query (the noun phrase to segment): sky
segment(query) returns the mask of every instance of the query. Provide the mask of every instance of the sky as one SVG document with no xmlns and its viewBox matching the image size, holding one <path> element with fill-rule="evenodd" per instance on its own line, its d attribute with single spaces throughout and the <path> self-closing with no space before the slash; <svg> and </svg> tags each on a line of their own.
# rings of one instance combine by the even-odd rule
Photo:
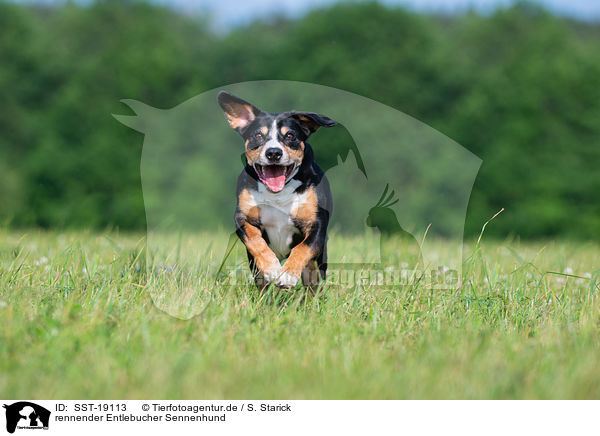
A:
<svg viewBox="0 0 600 436">
<path fill-rule="evenodd" d="M 275 14 L 289 16 L 298 16 L 315 7 L 335 3 L 336 0 L 239 0 L 232 1 L 221 0 L 154 0 L 155 2 L 172 5 L 180 9 L 194 11 L 210 11 L 218 23 L 228 26 L 245 23 L 253 18 Z M 515 0 L 379 0 L 384 4 L 405 6 L 410 9 L 418 11 L 429 11 L 449 13 L 473 8 L 485 12 L 491 12 L 494 8 L 511 5 Z M 537 0 L 533 2 L 541 4 L 555 13 L 585 20 L 600 21 L 600 0 Z"/>
<path fill-rule="evenodd" d="M 227 28 L 246 23 L 255 18 L 277 15 L 296 17 L 316 7 L 332 4 L 339 0 L 193 0 L 150 0 L 156 3 L 169 5 L 179 10 L 192 13 L 207 12 L 211 14 L 214 24 L 218 27 Z M 403 6 L 416 11 L 427 11 L 449 13 L 462 11 L 471 8 L 484 12 L 490 12 L 496 8 L 511 5 L 515 0 L 379 0 L 383 4 Z M 537 3 L 558 14 L 587 21 L 600 21 L 600 0 L 532 0 Z M 20 0 L 25 3 L 56 3 L 62 0 Z M 91 0 L 80 0 L 81 3 L 87 3 Z"/>
</svg>

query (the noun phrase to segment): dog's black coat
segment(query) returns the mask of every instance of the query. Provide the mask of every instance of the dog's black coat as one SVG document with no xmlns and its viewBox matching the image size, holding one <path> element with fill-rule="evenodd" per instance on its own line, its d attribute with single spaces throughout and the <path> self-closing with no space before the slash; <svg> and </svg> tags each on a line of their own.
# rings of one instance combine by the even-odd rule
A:
<svg viewBox="0 0 600 436">
<path fill-rule="evenodd" d="M 337 124 L 332 120 L 316 113 L 292 111 L 272 114 L 262 111 L 246 101 L 222 91 L 218 97 L 218 102 L 224 112 L 229 123 L 243 138 L 245 145 L 246 164 L 238 179 L 237 194 L 238 201 L 235 214 L 236 232 L 246 246 L 251 268 L 254 274 L 259 288 L 272 281 L 281 287 L 293 287 L 301 276 L 305 285 L 316 285 L 319 275 L 325 280 L 327 265 L 326 249 L 328 224 L 333 207 L 329 184 L 323 172 L 314 159 L 314 153 L 306 139 L 321 126 L 330 127 Z M 278 261 L 287 257 L 287 261 L 282 267 Z"/>
</svg>

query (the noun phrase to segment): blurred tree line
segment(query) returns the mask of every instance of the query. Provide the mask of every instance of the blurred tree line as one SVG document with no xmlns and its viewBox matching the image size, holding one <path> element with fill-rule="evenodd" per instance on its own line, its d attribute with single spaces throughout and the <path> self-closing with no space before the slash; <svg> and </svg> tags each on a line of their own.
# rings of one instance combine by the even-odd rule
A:
<svg viewBox="0 0 600 436">
<path fill-rule="evenodd" d="M 139 2 L 103 1 L 84 6 L 69 3 L 51 7 L 0 3 L 0 224 L 18 227 L 75 227 L 144 229 L 145 219 L 139 171 L 143 136 L 118 123 L 110 114 L 128 112 L 118 100 L 131 97 L 156 107 L 169 108 L 200 93 L 229 83 L 269 79 L 305 81 L 335 87 L 372 98 L 406 113 L 434 127 L 484 160 L 473 191 L 467 219 L 466 234 L 476 234 L 484 222 L 502 207 L 507 209 L 487 231 L 500 236 L 515 234 L 525 237 L 561 236 L 597 239 L 600 235 L 600 25 L 567 20 L 525 3 L 484 16 L 474 13 L 451 16 L 422 15 L 373 3 L 342 4 L 314 11 L 298 19 L 270 19 L 217 35 L 204 17 L 182 15 L 164 7 Z"/>
</svg>

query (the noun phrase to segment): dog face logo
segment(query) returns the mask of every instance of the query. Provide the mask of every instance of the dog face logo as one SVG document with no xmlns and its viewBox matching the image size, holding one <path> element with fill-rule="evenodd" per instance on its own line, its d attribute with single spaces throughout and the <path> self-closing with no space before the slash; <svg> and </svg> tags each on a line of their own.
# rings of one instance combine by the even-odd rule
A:
<svg viewBox="0 0 600 436">
<path fill-rule="evenodd" d="M 14 433 L 17 428 L 22 429 L 48 429 L 50 416 L 51 412 L 43 407 L 34 403 L 22 401 L 24 402 L 18 402 L 11 405 L 2 405 L 6 410 L 6 428 L 9 433 Z"/>
<path fill-rule="evenodd" d="M 248 164 L 255 170 L 259 178 L 268 189 L 273 192 L 278 192 L 282 190 L 288 180 L 294 176 L 303 160 L 306 139 L 320 127 L 330 127 L 335 126 L 336 122 L 324 116 L 309 112 L 302 112 L 292 111 L 276 114 L 266 113 L 250 103 L 224 91 L 218 94 L 218 102 L 224 112 L 229 125 L 238 132 L 244 140 L 245 146 L 245 153 Z"/>
</svg>

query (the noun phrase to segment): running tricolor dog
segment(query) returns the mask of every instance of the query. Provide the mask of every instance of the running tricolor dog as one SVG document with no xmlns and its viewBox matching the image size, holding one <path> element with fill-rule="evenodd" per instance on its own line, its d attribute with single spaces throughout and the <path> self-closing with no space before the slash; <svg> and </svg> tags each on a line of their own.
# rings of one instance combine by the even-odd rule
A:
<svg viewBox="0 0 600 436">
<path fill-rule="evenodd" d="M 237 192 L 237 205 L 235 215 L 236 232 L 246 247 L 251 268 L 257 285 L 260 289 L 272 282 L 283 288 L 293 288 L 301 278 L 305 286 L 315 287 L 319 282 L 319 276 L 325 280 L 327 265 L 326 254 L 327 228 L 333 206 L 329 184 L 323 172 L 314 160 L 313 151 L 306 139 L 320 127 L 331 127 L 337 124 L 331 119 L 315 113 L 292 111 L 280 113 L 266 113 L 250 103 L 222 90 L 217 99 L 230 126 L 239 133 L 244 141 L 246 164 L 238 179 Z"/>
</svg>

